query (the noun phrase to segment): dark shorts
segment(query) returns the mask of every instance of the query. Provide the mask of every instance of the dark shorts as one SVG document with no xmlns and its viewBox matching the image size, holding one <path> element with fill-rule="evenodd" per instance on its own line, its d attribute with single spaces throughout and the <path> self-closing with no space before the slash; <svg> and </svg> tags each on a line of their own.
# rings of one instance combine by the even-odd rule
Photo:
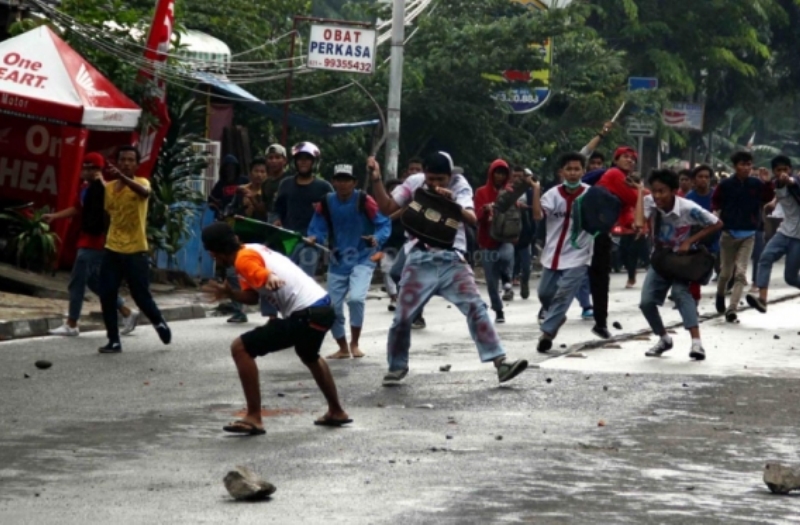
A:
<svg viewBox="0 0 800 525">
<path fill-rule="evenodd" d="M 272 319 L 267 324 L 245 333 L 240 337 L 248 354 L 254 358 L 293 347 L 303 363 L 312 363 L 318 360 L 320 349 L 327 333 L 334 323 L 336 316 L 332 306 L 321 306 L 309 308 L 293 314 L 287 319 Z"/>
</svg>

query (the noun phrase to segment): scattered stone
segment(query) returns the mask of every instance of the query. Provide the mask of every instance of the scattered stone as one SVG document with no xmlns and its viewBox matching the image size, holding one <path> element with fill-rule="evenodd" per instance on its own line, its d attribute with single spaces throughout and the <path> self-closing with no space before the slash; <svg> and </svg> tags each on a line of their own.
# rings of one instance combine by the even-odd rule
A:
<svg viewBox="0 0 800 525">
<path fill-rule="evenodd" d="M 278 392 L 277 395 L 279 397 L 285 397 L 285 394 L 281 392 Z"/>
<path fill-rule="evenodd" d="M 382 403 L 378 403 L 375 405 L 379 408 L 385 408 L 385 405 Z"/>
<path fill-rule="evenodd" d="M 452 305 L 447 305 L 448 310 L 449 309 L 452 308 Z"/>
<path fill-rule="evenodd" d="M 778 335 L 774 335 L 774 337 L 772 337 L 776 340 L 779 340 L 780 338 L 780 336 Z"/>
<path fill-rule="evenodd" d="M 606 426 L 606 422 L 603 420 L 599 420 L 598 423 L 598 427 L 604 427 Z"/>
<path fill-rule="evenodd" d="M 431 447 L 429 450 L 432 452 L 436 452 L 440 450 L 439 448 L 435 447 Z"/>
<path fill-rule="evenodd" d="M 39 360 L 35 362 L 35 366 L 39 369 L 44 370 L 48 369 L 52 366 L 52 362 L 45 360 Z"/>
<path fill-rule="evenodd" d="M 565 357 L 572 358 L 585 358 L 589 357 L 585 354 L 581 352 L 577 352 L 575 353 L 569 354 Z M 585 379 L 589 379 L 588 375 Z"/>
<path fill-rule="evenodd" d="M 603 386 L 603 390 L 606 391 L 608 391 L 608 386 Z"/>
<path fill-rule="evenodd" d="M 690 491 L 696 490 L 694 486 L 689 486 L 685 488 L 685 490 Z"/>
<path fill-rule="evenodd" d="M 390 465 L 391 464 L 395 464 L 396 462 L 396 460 L 392 459 L 393 460 L 389 460 Z"/>
<path fill-rule="evenodd" d="M 591 378 L 591 376 L 585 376 L 585 380 L 590 380 Z"/>
<path fill-rule="evenodd" d="M 26 373 L 24 374 L 24 378 L 26 378 L 26 379 L 30 378 L 30 375 Z"/>
<path fill-rule="evenodd" d="M 450 364 L 446 364 L 439 367 L 439 371 L 442 372 L 448 372 L 451 370 L 451 366 Z"/>
<path fill-rule="evenodd" d="M 236 469 L 228 472 L 224 479 L 225 486 L 229 494 L 235 499 L 241 501 L 258 501 L 266 499 L 276 491 L 276 487 L 270 483 L 264 480 L 251 470 L 244 466 L 237 466 Z"/>
<path fill-rule="evenodd" d="M 40 493 L 35 493 L 35 497 L 39 497 L 40 495 Z"/>
<path fill-rule="evenodd" d="M 503 436 L 501 435 L 497 435 L 495 438 L 496 440 L 501 441 L 503 440 Z"/>
<path fill-rule="evenodd" d="M 369 480 L 365 480 L 365 484 L 369 484 L 372 482 Z"/>
<path fill-rule="evenodd" d="M 764 467 L 763 479 L 770 491 L 776 494 L 787 494 L 792 491 L 800 490 L 800 469 L 793 469 L 777 463 L 769 463 Z"/>
<path fill-rule="evenodd" d="M 416 408 L 421 409 L 433 409 L 434 407 L 434 405 L 430 404 L 420 404 L 422 405 L 417 405 Z"/>
<path fill-rule="evenodd" d="M 552 383 L 552 378 L 548 378 L 550 377 L 546 378 L 546 382 L 549 384 L 550 383 Z"/>
<path fill-rule="evenodd" d="M 682 386 L 685 388 L 688 388 L 689 386 L 689 385 L 685 383 L 684 382 Z"/>
<path fill-rule="evenodd" d="M 612 325 L 615 329 L 620 330 L 622 330 L 622 326 L 619 322 L 615 321 Z"/>
<path fill-rule="evenodd" d="M 446 439 L 450 440 L 454 438 L 453 437 L 452 435 L 446 435 Z"/>
<path fill-rule="evenodd" d="M 564 349 L 568 347 L 567 346 L 566 344 L 562 344 L 561 343 L 560 348 Z"/>
<path fill-rule="evenodd" d="M 143 386 L 149 386 L 150 384 L 150 382 L 149 381 L 145 381 L 143 384 L 145 385 Z"/>
</svg>

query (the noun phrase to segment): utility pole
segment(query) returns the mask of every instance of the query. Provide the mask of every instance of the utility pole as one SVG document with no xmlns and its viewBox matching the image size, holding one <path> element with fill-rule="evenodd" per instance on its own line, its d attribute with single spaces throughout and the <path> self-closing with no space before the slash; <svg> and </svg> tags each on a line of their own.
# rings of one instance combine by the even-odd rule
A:
<svg viewBox="0 0 800 525">
<path fill-rule="evenodd" d="M 393 0 L 393 7 L 391 47 L 390 82 L 389 86 L 387 118 L 388 122 L 388 128 L 386 148 L 386 163 L 384 174 L 386 180 L 397 178 L 398 174 L 402 88 L 405 29 L 405 0 Z"/>
</svg>

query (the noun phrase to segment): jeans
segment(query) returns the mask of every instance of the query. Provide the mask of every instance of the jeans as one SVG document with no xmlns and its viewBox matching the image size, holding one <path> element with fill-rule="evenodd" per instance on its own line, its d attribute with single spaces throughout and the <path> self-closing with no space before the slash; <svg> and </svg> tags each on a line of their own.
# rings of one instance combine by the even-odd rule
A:
<svg viewBox="0 0 800 525">
<path fill-rule="evenodd" d="M 588 273 L 588 269 L 582 283 L 576 294 L 577 299 L 581 308 L 585 310 L 593 309 L 591 297 L 590 285 L 590 281 Z"/>
<path fill-rule="evenodd" d="M 481 260 L 484 272 L 492 310 L 499 312 L 503 310 L 503 305 L 499 290 L 499 284 L 501 281 L 506 282 L 510 282 L 510 273 L 513 269 L 514 249 L 512 243 L 502 243 L 498 249 L 494 250 L 483 249 L 481 252 Z"/>
<path fill-rule="evenodd" d="M 659 336 L 667 334 L 658 307 L 663 305 L 671 287 L 672 289 L 672 296 L 683 321 L 684 328 L 688 330 L 699 326 L 696 303 L 691 294 L 688 282 L 671 281 L 662 277 L 651 267 L 647 272 L 641 294 L 640 309 L 654 333 Z"/>
<path fill-rule="evenodd" d="M 721 267 L 718 284 L 717 295 L 724 295 L 728 281 L 733 277 L 734 283 L 729 305 L 727 311 L 736 311 L 740 301 L 746 281 L 747 267 L 750 260 L 755 242 L 755 236 L 737 239 L 732 236 L 727 232 L 723 232 L 720 242 L 720 253 Z"/>
<path fill-rule="evenodd" d="M 319 262 L 321 251 L 318 247 L 309 245 L 302 242 L 297 245 L 297 246 L 291 256 L 291 260 L 303 270 L 303 272 L 312 277 L 315 277 Z"/>
<path fill-rule="evenodd" d="M 439 295 L 454 305 L 465 315 L 470 334 L 477 347 L 481 362 L 489 362 L 506 354 L 483 301 L 478 291 L 472 270 L 468 264 L 462 261 L 460 255 L 453 251 L 431 252 L 414 249 L 408 256 L 403 273 L 395 316 L 389 332 L 387 348 L 389 371 L 397 371 L 407 369 L 411 342 L 411 324 L 425 303 L 434 295 Z"/>
<path fill-rule="evenodd" d="M 383 252 L 383 257 L 381 260 L 381 271 L 386 292 L 390 297 L 395 297 L 397 294 L 397 284 L 392 275 L 392 270 L 398 255 L 397 251 L 392 249 L 388 249 Z"/>
<path fill-rule="evenodd" d="M 100 269 L 100 284 L 102 313 L 107 332 L 108 340 L 113 343 L 120 341 L 116 306 L 119 288 L 124 278 L 127 284 L 134 302 L 150 321 L 154 327 L 163 322 L 163 317 L 152 297 L 149 287 L 149 258 L 146 252 L 124 254 L 105 249 Z"/>
<path fill-rule="evenodd" d="M 87 286 L 94 293 L 100 297 L 101 293 L 100 286 L 100 268 L 103 257 L 103 250 L 80 248 L 77 253 L 68 285 L 69 299 L 68 318 L 74 322 L 79 320 Z M 117 293 L 116 302 L 116 310 L 124 305 L 124 301 Z"/>
<path fill-rule="evenodd" d="M 390 271 L 390 275 L 393 282 L 397 284 L 399 288 L 408 255 L 406 252 L 404 247 L 401 247 L 396 254 L 395 260 Z M 419 311 L 417 318 L 422 318 L 424 310 L 424 303 Z"/>
<path fill-rule="evenodd" d="M 240 282 L 235 268 L 232 264 L 225 269 L 225 277 L 230 286 L 233 291 L 241 291 L 241 287 Z M 244 312 L 243 305 L 237 301 L 231 300 L 231 304 L 234 309 L 237 313 L 243 314 Z"/>
<path fill-rule="evenodd" d="M 525 283 L 529 282 L 531 274 L 532 255 L 531 246 L 532 245 L 528 244 L 522 247 L 518 246 L 515 246 L 514 251 L 514 266 L 513 277 L 519 276 L 521 282 Z"/>
<path fill-rule="evenodd" d="M 764 250 L 766 244 L 764 231 L 757 231 L 755 235 L 754 242 L 753 251 L 750 259 L 752 264 L 751 278 L 751 282 L 755 284 L 757 278 L 758 266 L 760 258 Z"/>
<path fill-rule="evenodd" d="M 347 302 L 350 315 L 350 326 L 357 328 L 363 327 L 365 304 L 374 271 L 373 265 L 356 265 L 349 275 L 340 275 L 329 272 L 327 277 L 328 291 L 336 315 L 336 319 L 331 329 L 331 333 L 336 340 L 346 337 L 345 329 L 344 304 L 345 298 L 348 298 Z"/>
<path fill-rule="evenodd" d="M 800 239 L 786 236 L 778 231 L 770 240 L 767 244 L 759 260 L 756 284 L 758 288 L 768 289 L 770 283 L 771 273 L 773 264 L 779 260 L 785 255 L 786 259 L 784 278 L 788 285 L 800 288 Z"/>
<path fill-rule="evenodd" d="M 589 272 L 590 286 L 594 310 L 594 318 L 596 326 L 600 327 L 607 328 L 608 311 L 612 250 L 612 240 L 610 235 L 604 234 L 600 234 L 595 238 L 594 245 L 594 252 Z"/>
<path fill-rule="evenodd" d="M 546 314 L 545 320 L 541 325 L 541 331 L 551 337 L 555 336 L 566 315 L 567 310 L 578 292 L 586 284 L 588 269 L 585 265 L 575 268 L 559 270 L 544 269 L 539 283 L 538 292 L 539 299 Z"/>
</svg>

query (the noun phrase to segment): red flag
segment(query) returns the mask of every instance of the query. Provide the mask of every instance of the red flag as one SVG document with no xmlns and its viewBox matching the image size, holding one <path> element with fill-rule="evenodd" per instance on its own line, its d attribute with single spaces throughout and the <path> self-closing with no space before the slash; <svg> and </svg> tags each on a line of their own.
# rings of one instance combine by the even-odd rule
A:
<svg viewBox="0 0 800 525">
<path fill-rule="evenodd" d="M 141 154 L 141 161 L 137 175 L 149 178 L 155 168 L 161 146 L 167 134 L 171 123 L 166 102 L 166 82 L 157 75 L 158 69 L 165 64 L 170 47 L 174 18 L 174 0 L 158 0 L 153 20 L 148 37 L 144 57 L 149 62 L 151 66 L 140 69 L 138 76 L 139 82 L 150 82 L 153 89 L 143 102 L 144 109 L 151 115 L 144 117 L 140 133 L 138 146 Z"/>
</svg>

